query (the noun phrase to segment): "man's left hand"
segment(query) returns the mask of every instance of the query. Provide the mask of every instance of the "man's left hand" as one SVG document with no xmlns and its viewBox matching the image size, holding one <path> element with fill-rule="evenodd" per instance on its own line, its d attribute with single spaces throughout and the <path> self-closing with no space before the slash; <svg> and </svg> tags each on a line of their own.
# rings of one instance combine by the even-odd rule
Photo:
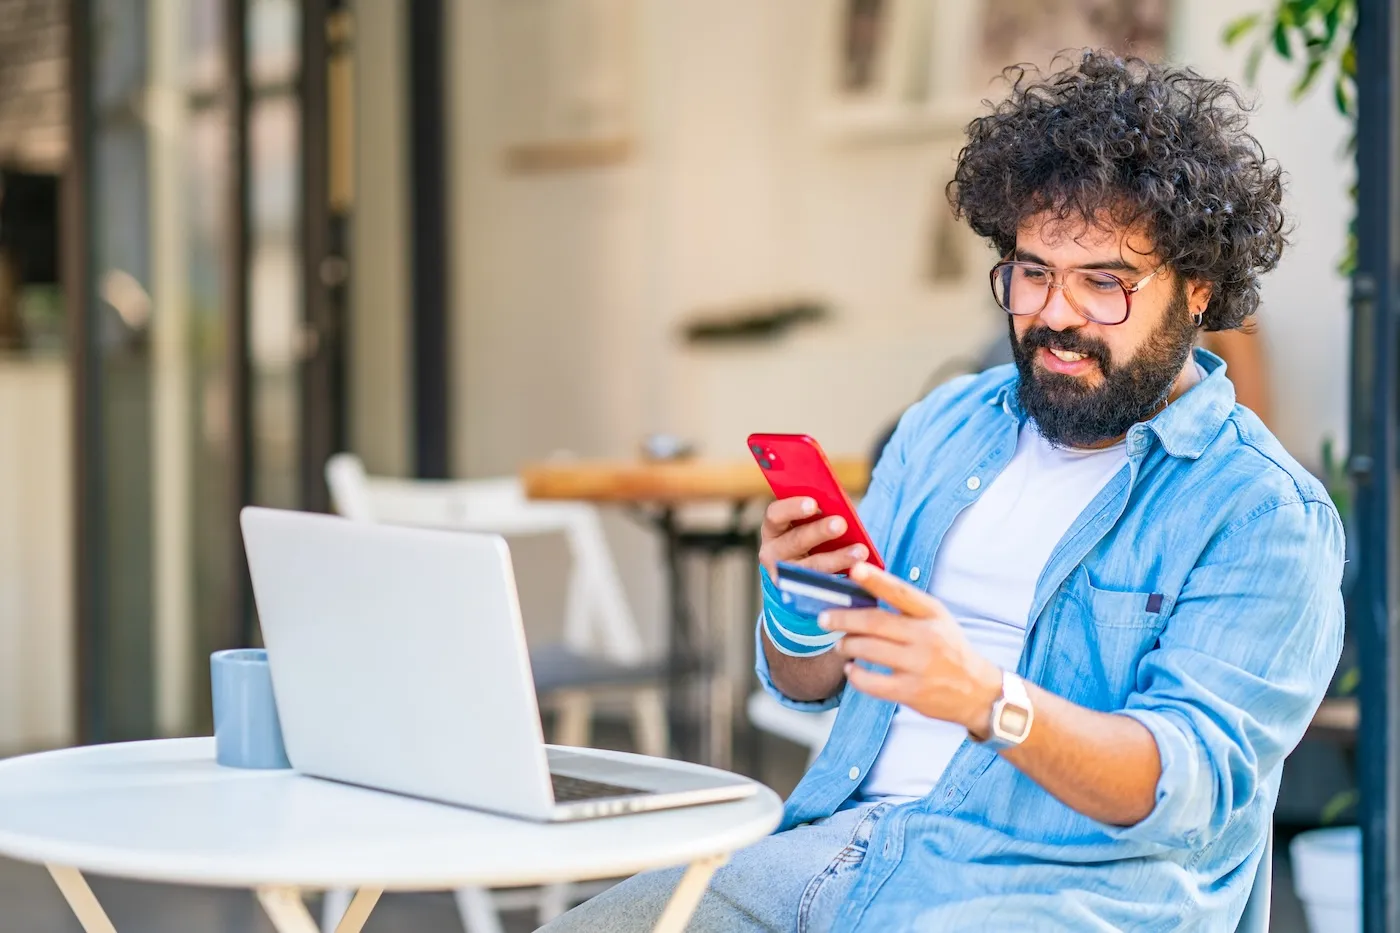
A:
<svg viewBox="0 0 1400 933">
<path fill-rule="evenodd" d="M 1002 672 L 973 649 L 956 620 L 936 598 L 863 561 L 851 567 L 850 579 L 899 612 L 880 609 L 834 610 L 823 614 L 822 627 L 846 633 L 837 648 L 846 657 L 845 674 L 851 686 L 871 696 L 902 704 L 928 717 L 965 726 L 974 739 L 986 738 L 992 707 L 1001 694 Z M 890 673 L 878 673 L 856 664 L 857 659 L 888 668 Z"/>
</svg>

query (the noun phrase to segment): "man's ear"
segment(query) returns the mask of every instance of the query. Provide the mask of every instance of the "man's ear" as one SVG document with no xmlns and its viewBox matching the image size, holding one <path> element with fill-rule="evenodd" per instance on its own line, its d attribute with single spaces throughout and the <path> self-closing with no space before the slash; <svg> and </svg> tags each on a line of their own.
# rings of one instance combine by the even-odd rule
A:
<svg viewBox="0 0 1400 933">
<path fill-rule="evenodd" d="M 1213 283 L 1202 280 L 1191 280 L 1186 283 L 1186 296 L 1189 312 L 1193 317 L 1204 313 L 1213 293 Z"/>
</svg>

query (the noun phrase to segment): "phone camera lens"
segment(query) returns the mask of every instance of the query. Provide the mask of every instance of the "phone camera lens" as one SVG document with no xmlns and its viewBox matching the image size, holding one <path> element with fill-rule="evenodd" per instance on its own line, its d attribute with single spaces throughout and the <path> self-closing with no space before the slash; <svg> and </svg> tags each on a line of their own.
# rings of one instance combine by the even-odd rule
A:
<svg viewBox="0 0 1400 933">
<path fill-rule="evenodd" d="M 765 455 L 763 449 L 760 445 L 751 445 L 751 451 L 756 455 L 761 457 Z"/>
</svg>

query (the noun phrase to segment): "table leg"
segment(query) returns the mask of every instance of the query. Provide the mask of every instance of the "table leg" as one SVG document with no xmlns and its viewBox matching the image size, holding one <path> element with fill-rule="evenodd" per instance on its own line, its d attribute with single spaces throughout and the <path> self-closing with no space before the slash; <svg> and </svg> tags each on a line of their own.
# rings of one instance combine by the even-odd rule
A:
<svg viewBox="0 0 1400 933">
<path fill-rule="evenodd" d="M 652 933 L 682 933 L 697 907 L 715 871 L 729 859 L 726 853 L 698 860 L 692 863 L 682 877 Z"/>
<path fill-rule="evenodd" d="M 335 933 L 360 933 L 382 894 L 382 889 L 361 888 L 356 894 L 335 928 Z"/>
<path fill-rule="evenodd" d="M 275 886 L 256 889 L 257 897 L 277 933 L 320 933 L 319 928 L 304 903 L 301 890 L 294 887 Z M 382 893 L 381 889 L 364 888 L 357 892 L 335 929 L 337 933 L 360 933 L 374 907 Z"/>
<path fill-rule="evenodd" d="M 68 904 L 77 918 L 85 933 L 116 933 L 113 925 L 93 893 L 79 870 L 63 866 L 47 865 L 48 870 Z"/>
<path fill-rule="evenodd" d="M 260 887 L 256 891 L 257 897 L 277 933 L 319 933 L 319 929 L 302 899 L 302 891 L 296 887 Z"/>
<path fill-rule="evenodd" d="M 662 510 L 655 521 L 664 538 L 671 621 L 668 642 L 667 675 L 667 707 L 671 739 L 676 756 L 683 760 L 698 760 L 700 751 L 693 732 L 700 720 L 692 703 L 693 680 L 697 659 L 695 650 L 693 617 L 685 580 L 684 545 L 674 510 L 668 507 Z"/>
</svg>

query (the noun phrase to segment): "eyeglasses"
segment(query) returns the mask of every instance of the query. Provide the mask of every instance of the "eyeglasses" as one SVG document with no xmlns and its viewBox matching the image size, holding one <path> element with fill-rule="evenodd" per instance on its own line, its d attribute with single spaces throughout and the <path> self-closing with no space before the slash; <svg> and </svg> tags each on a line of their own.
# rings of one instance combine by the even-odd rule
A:
<svg viewBox="0 0 1400 933">
<path fill-rule="evenodd" d="M 1131 285 L 1116 276 L 1102 271 L 1079 269 L 1054 270 L 1042 264 L 1013 260 L 1004 260 L 994 265 L 990 274 L 992 292 L 999 306 L 1012 315 L 1022 316 L 1038 314 L 1048 305 L 1052 288 L 1061 289 L 1069 303 L 1078 313 L 1089 321 L 1103 325 L 1117 325 L 1126 321 L 1130 313 L 1132 296 L 1165 268 L 1165 263 Z"/>
</svg>

